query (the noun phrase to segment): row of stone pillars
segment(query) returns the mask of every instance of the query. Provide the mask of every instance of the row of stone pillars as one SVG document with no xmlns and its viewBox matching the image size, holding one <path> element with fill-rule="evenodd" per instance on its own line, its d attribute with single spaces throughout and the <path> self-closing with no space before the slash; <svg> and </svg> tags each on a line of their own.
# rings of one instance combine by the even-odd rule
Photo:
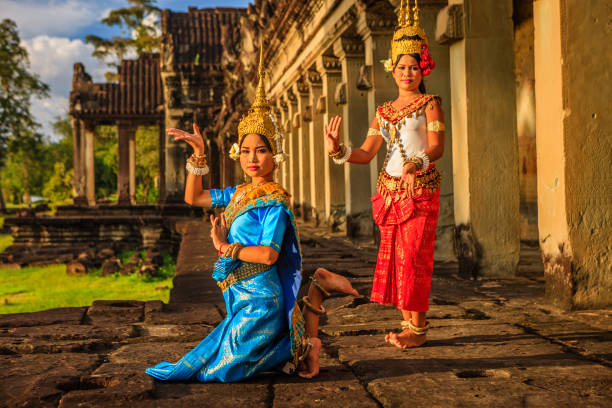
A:
<svg viewBox="0 0 612 408">
<path fill-rule="evenodd" d="M 280 116 L 285 136 L 285 150 L 291 157 L 280 167 L 279 182 L 291 192 L 294 209 L 304 219 L 327 223 L 345 228 L 348 236 L 372 236 L 374 226 L 371 214 L 371 196 L 375 193 L 376 183 L 386 152 L 384 145 L 369 165 L 336 165 L 326 154 L 323 128 L 336 114 L 342 117 L 341 137 L 346 145 L 358 148 L 364 141 L 371 121 L 378 106 L 397 97 L 397 88 L 393 79 L 380 62 L 388 57 L 395 21 L 393 9 L 377 10 L 373 15 L 368 11 L 357 11 L 354 19 L 335 40 L 330 41 L 323 37 L 320 46 L 314 41 L 296 59 L 278 62 L 280 73 L 274 72 L 275 66 L 270 67 L 273 84 L 268 94 L 275 102 L 276 113 Z M 447 147 L 444 157 L 436 163 L 444 179 L 441 194 L 441 213 L 439 223 L 436 257 L 443 260 L 454 259 L 452 248 L 452 231 L 454 224 L 452 212 L 452 174 L 451 117 L 447 121 Z M 445 110 L 450 110 L 450 96 L 448 48 L 431 41 L 430 48 L 437 59 L 436 73 L 426 79 L 429 93 L 441 94 Z M 436 16 L 441 5 L 424 5 L 421 10 L 421 20 L 427 32 L 434 33 Z"/>
<path fill-rule="evenodd" d="M 96 206 L 95 187 L 95 136 L 96 122 L 79 119 L 73 119 L 73 151 L 74 169 L 73 196 L 75 205 L 90 206 Z M 136 184 L 135 175 L 136 163 L 135 154 L 136 150 L 135 141 L 135 134 L 138 124 L 128 120 L 120 120 L 115 122 L 117 127 L 118 135 L 118 142 L 117 200 L 119 205 L 128 205 L 135 204 L 135 196 Z M 160 132 L 160 157 L 163 157 L 163 143 L 164 137 L 163 132 L 164 126 L 160 122 L 159 126 Z M 163 187 L 159 186 L 160 200 L 163 200 Z M 163 166 L 160 165 L 160 172 L 163 172 Z M 163 183 L 162 176 L 159 183 Z"/>
</svg>

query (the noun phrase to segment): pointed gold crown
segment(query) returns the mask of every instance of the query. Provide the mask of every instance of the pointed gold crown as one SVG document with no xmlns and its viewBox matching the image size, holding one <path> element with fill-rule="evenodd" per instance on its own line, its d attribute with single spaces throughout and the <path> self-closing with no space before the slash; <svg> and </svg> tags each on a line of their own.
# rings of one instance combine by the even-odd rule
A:
<svg viewBox="0 0 612 408">
<path fill-rule="evenodd" d="M 404 0 L 402 0 L 398 17 L 398 25 L 394 33 L 391 45 L 392 55 L 391 60 L 394 67 L 397 62 L 398 56 L 405 54 L 417 54 L 421 55 L 423 45 L 428 45 L 428 41 L 424 31 L 420 26 L 419 21 L 419 15 L 418 0 L 416 0 L 412 9 L 412 17 L 410 7 L 410 0 L 406 0 L 407 5 L 404 5 Z"/>
<path fill-rule="evenodd" d="M 277 133 L 276 127 L 271 114 L 271 109 L 266 98 L 264 83 L 265 72 L 263 66 L 263 46 L 260 46 L 260 55 L 258 73 L 258 84 L 254 101 L 246 116 L 243 116 L 238 126 L 238 145 L 240 145 L 245 135 L 253 133 L 258 134 L 266 138 L 272 148 L 274 156 L 279 152 L 275 140 L 275 136 Z"/>
</svg>

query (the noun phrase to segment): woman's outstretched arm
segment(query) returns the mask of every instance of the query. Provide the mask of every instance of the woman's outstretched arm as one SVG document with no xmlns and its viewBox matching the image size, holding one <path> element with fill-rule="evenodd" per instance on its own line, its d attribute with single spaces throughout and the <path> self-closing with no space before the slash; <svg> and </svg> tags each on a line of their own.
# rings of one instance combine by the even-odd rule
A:
<svg viewBox="0 0 612 408">
<path fill-rule="evenodd" d="M 212 201 L 210 191 L 202 188 L 202 175 L 195 175 L 188 171 L 185 189 L 185 202 L 194 206 L 207 207 L 211 207 Z M 174 141 L 182 140 L 188 143 L 193 149 L 195 155 L 200 156 L 204 155 L 204 141 L 197 126 L 194 122 L 193 126 L 194 130 L 194 134 L 189 133 L 179 129 L 171 128 L 167 130 L 167 133 L 174 136 Z"/>
<path fill-rule="evenodd" d="M 352 148 L 351 153 L 348 159 L 348 162 L 358 164 L 368 164 L 378 152 L 383 143 L 383 139 L 379 132 L 379 134 L 367 136 L 362 145 L 358 148 Z M 340 147 L 339 136 L 342 119 L 339 115 L 330 120 L 329 124 L 325 126 L 324 130 L 327 143 L 328 154 L 337 152 Z M 378 122 L 376 118 L 374 118 L 371 123 L 370 127 L 378 130 L 379 128 Z"/>
</svg>

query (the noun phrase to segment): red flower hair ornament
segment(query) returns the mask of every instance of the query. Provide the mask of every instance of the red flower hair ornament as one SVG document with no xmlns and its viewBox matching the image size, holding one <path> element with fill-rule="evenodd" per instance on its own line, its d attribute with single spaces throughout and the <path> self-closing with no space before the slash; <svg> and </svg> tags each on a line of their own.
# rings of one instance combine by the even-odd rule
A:
<svg viewBox="0 0 612 408">
<path fill-rule="evenodd" d="M 424 44 L 423 43 L 422 48 L 420 66 L 422 73 L 423 76 L 428 76 L 435 67 L 435 63 L 432 58 L 429 52 L 428 45 Z"/>
</svg>

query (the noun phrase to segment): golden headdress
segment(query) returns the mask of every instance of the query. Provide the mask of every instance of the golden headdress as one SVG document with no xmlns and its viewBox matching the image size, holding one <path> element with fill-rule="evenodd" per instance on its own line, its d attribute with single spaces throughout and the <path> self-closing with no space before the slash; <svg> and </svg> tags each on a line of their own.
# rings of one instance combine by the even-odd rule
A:
<svg viewBox="0 0 612 408">
<path fill-rule="evenodd" d="M 272 150 L 275 162 L 280 163 L 288 156 L 282 152 L 282 135 L 279 131 L 276 121 L 266 98 L 264 83 L 265 74 L 263 66 L 263 44 L 260 48 L 260 55 L 258 71 L 258 84 L 254 101 L 246 116 L 243 116 L 238 125 L 238 142 L 233 145 L 229 155 L 233 159 L 238 159 L 240 146 L 244 137 L 248 134 L 254 133 L 266 138 Z"/>
<path fill-rule="evenodd" d="M 428 63 L 431 59 L 428 52 L 428 40 L 426 35 L 419 22 L 419 13 L 418 0 L 415 1 L 411 11 L 410 4 L 410 0 L 406 0 L 406 6 L 402 0 L 400 6 L 398 17 L 398 23 L 391 44 L 391 58 L 383 61 L 386 71 L 392 71 L 400 55 L 409 54 L 418 54 L 426 60 L 425 64 L 421 64 L 421 68 L 426 69 L 426 68 L 433 69 Z"/>
</svg>

